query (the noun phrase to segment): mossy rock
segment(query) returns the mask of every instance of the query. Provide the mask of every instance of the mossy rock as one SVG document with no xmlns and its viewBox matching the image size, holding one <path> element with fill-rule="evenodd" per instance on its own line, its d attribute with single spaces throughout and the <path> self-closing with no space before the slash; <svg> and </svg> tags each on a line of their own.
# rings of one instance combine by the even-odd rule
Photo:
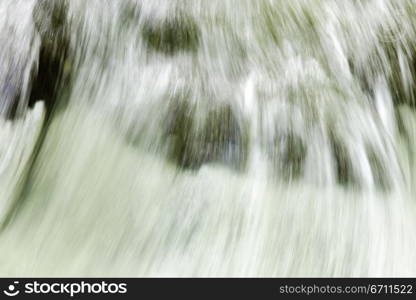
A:
<svg viewBox="0 0 416 300">
<path fill-rule="evenodd" d="M 187 52 L 192 51 L 196 51 L 199 45 L 199 41 L 200 31 L 195 21 L 189 17 L 178 17 L 180 16 L 174 18 L 165 20 L 160 23 L 156 23 L 151 21 L 146 22 L 143 27 L 143 37 L 149 48 L 166 54 L 171 55 L 181 51 Z"/>
<path fill-rule="evenodd" d="M 246 164 L 248 151 L 248 128 L 238 120 L 230 105 L 224 105 L 224 106 L 211 111 L 208 115 L 204 129 L 204 144 L 207 148 L 208 161 L 216 161 L 221 162 L 239 170 L 244 169 Z"/>
<path fill-rule="evenodd" d="M 347 148 L 337 136 L 333 133 L 331 133 L 330 138 L 331 147 L 334 160 L 335 164 L 335 172 L 337 183 L 344 186 L 355 186 L 359 184 L 354 174 L 353 168 L 350 156 Z"/>
<path fill-rule="evenodd" d="M 170 146 L 169 153 L 170 159 L 182 169 L 198 170 L 203 164 L 210 163 L 219 163 L 227 165 L 235 169 L 240 170 L 244 169 L 246 164 L 248 148 L 248 133 L 240 125 L 230 106 L 226 106 L 214 109 L 207 113 L 206 117 L 201 120 L 196 118 L 196 107 L 185 101 L 179 101 L 172 105 L 167 123 L 168 127 L 167 133 Z"/>
<path fill-rule="evenodd" d="M 281 170 L 284 178 L 290 181 L 298 178 L 302 175 L 307 152 L 306 146 L 301 137 L 291 132 L 290 133 L 280 138 L 279 145 L 280 143 L 279 152 L 279 158 L 281 165 Z"/>
<path fill-rule="evenodd" d="M 192 169 L 199 168 L 203 161 L 199 160 L 195 157 L 192 142 L 194 134 L 194 114 L 195 110 L 194 107 L 185 101 L 172 101 L 169 108 L 169 113 L 167 121 L 166 131 L 169 143 L 169 156 L 170 160 L 177 164 L 179 167 Z"/>
</svg>

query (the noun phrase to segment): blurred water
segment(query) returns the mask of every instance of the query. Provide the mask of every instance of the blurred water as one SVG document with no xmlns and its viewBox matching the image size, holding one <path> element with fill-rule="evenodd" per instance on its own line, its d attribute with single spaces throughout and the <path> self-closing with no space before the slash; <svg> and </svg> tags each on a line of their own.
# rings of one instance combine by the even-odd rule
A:
<svg viewBox="0 0 416 300">
<path fill-rule="evenodd" d="M 292 0 L 288 1 L 258 0 L 151 0 L 86 0 L 1 0 L 0 8 L 0 276 L 416 276 L 416 216 L 414 195 L 416 142 L 415 86 L 416 66 L 416 2 L 412 0 Z"/>
</svg>

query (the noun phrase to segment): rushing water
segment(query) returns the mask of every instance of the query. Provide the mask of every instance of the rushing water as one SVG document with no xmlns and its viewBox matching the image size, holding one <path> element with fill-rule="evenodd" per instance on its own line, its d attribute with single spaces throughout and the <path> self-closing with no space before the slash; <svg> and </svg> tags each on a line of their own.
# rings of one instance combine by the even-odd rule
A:
<svg viewBox="0 0 416 300">
<path fill-rule="evenodd" d="M 415 204 L 416 164 L 416 0 L 224 0 L 0 0 L 0 276 L 416 276 L 416 208 Z"/>
</svg>

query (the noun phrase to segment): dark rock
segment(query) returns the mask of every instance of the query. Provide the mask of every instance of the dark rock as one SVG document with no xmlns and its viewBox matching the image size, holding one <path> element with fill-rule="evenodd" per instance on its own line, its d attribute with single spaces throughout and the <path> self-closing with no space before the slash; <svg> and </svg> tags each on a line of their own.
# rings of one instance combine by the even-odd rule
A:
<svg viewBox="0 0 416 300">
<path fill-rule="evenodd" d="M 29 100 L 29 106 L 33 106 L 35 102 L 41 100 L 45 102 L 47 117 L 52 112 L 56 105 L 57 99 L 57 94 L 60 88 L 69 82 L 69 74 L 68 70 L 71 64 L 69 56 L 69 35 L 66 20 L 68 5 L 67 1 L 57 0 L 48 1 L 40 0 L 36 5 L 33 16 L 36 28 L 41 38 L 41 45 L 38 62 L 37 66 L 34 67 L 32 74 L 32 85 Z"/>
<path fill-rule="evenodd" d="M 346 147 L 339 138 L 334 135 L 336 134 L 331 134 L 330 138 L 332 149 L 332 153 L 334 158 L 335 164 L 336 177 L 338 184 L 346 186 L 357 185 L 358 183 L 354 175 L 352 164 L 348 151 Z"/>
<path fill-rule="evenodd" d="M 279 154 L 277 158 L 278 159 L 283 176 L 287 180 L 291 180 L 299 178 L 301 176 L 304 169 L 304 164 L 306 157 L 307 150 L 306 146 L 303 141 L 300 137 L 291 132 L 288 134 L 280 137 L 277 141 Z"/>
<path fill-rule="evenodd" d="M 225 105 L 210 112 L 209 112 L 204 129 L 204 139 L 203 143 L 207 149 L 206 160 L 209 161 L 217 161 L 231 166 L 237 169 L 244 169 L 247 160 L 248 144 L 248 128 L 244 128 L 236 117 L 230 105 Z"/>
<path fill-rule="evenodd" d="M 203 161 L 201 158 L 196 157 L 195 153 L 195 149 L 193 149 L 194 125 L 194 116 L 195 108 L 186 101 L 172 101 L 171 108 L 169 111 L 170 115 L 167 124 L 167 134 L 170 139 L 170 147 L 169 151 L 170 159 L 178 165 L 179 167 L 187 169 L 197 169 L 202 165 Z"/>
<path fill-rule="evenodd" d="M 203 164 L 215 162 L 222 163 L 235 169 L 240 170 L 244 168 L 247 160 L 248 144 L 248 130 L 244 130 L 238 121 L 229 105 L 219 108 L 214 109 L 207 114 L 203 122 L 196 120 L 196 107 L 185 101 L 174 102 L 171 111 L 171 115 L 168 121 L 167 132 L 169 138 L 170 150 L 170 159 L 174 162 L 181 168 L 185 169 L 198 170 Z"/>
<path fill-rule="evenodd" d="M 158 23 L 151 21 L 146 22 L 143 27 L 143 36 L 149 48 L 168 55 L 172 55 L 181 51 L 196 51 L 199 45 L 199 37 L 200 33 L 197 25 L 193 19 L 189 17 L 179 17 L 179 16 L 172 19 L 168 19 Z"/>
</svg>

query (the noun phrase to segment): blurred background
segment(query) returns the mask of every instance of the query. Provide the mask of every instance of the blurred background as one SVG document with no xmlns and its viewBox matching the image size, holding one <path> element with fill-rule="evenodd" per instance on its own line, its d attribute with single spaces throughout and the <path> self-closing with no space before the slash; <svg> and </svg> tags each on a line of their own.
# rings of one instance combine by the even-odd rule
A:
<svg viewBox="0 0 416 300">
<path fill-rule="evenodd" d="M 0 276 L 416 276 L 416 178 L 416 2 L 412 0 L 11 0 L 0 0 Z"/>
</svg>

